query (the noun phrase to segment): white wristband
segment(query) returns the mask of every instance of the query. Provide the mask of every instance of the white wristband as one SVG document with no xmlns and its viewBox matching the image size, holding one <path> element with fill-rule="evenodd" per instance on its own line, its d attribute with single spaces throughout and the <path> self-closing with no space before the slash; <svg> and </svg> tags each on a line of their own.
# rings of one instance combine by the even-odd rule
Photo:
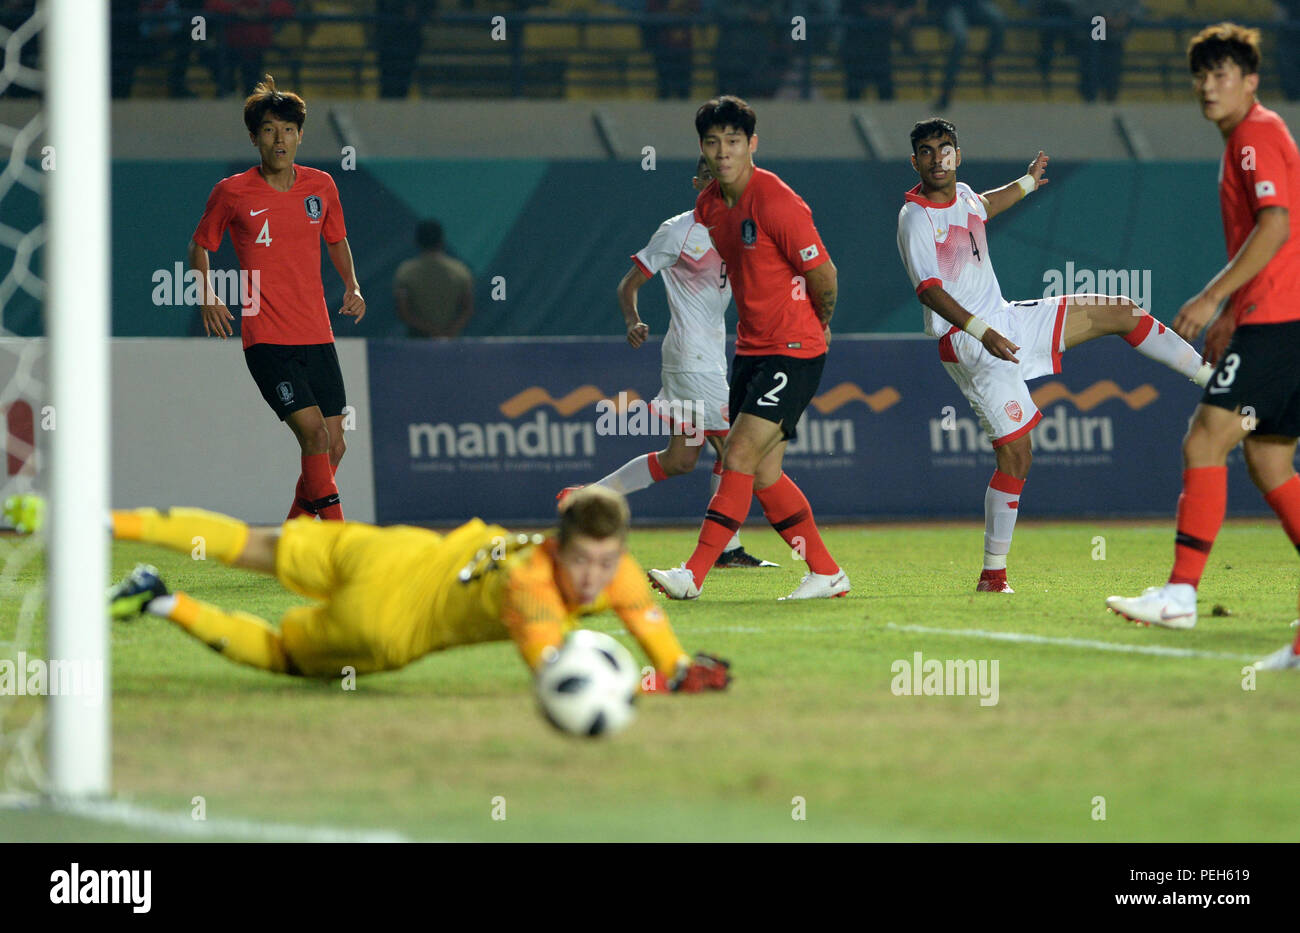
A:
<svg viewBox="0 0 1300 933">
<path fill-rule="evenodd" d="M 1026 174 L 1015 181 L 1020 188 L 1022 193 L 1026 197 L 1036 189 L 1037 183 L 1031 174 Z"/>
<path fill-rule="evenodd" d="M 972 315 L 965 324 L 963 329 L 977 340 L 982 340 L 985 333 L 989 328 L 988 324 L 976 316 Z"/>
</svg>

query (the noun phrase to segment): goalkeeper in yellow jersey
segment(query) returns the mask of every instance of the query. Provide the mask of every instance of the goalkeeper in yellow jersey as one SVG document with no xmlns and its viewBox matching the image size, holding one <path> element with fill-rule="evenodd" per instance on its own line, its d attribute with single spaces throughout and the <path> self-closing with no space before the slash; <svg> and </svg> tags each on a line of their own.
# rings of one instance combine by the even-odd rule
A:
<svg viewBox="0 0 1300 933">
<path fill-rule="evenodd" d="M 561 509 L 558 531 L 551 537 L 517 535 L 475 519 L 446 534 L 409 526 L 377 527 L 353 522 L 319 522 L 303 516 L 275 528 L 258 530 L 225 515 L 194 509 L 114 511 L 111 518 L 114 538 L 158 544 L 189 553 L 201 538 L 207 551 L 232 566 L 274 574 L 286 588 L 317 602 L 285 611 L 278 630 L 256 615 L 219 608 L 167 588 L 154 568 L 142 565 L 109 593 L 111 616 L 120 620 L 143 612 L 165 617 L 230 660 L 287 675 L 330 677 L 398 669 L 431 652 L 473 643 L 511 639 L 534 671 L 556 651 L 580 617 L 608 609 L 616 612 L 655 666 L 650 690 L 691 692 L 725 688 L 730 679 L 727 662 L 700 653 L 693 658 L 684 651 L 634 559 L 625 550 L 630 518 L 624 497 L 600 487 L 588 487 L 569 496 Z"/>
</svg>

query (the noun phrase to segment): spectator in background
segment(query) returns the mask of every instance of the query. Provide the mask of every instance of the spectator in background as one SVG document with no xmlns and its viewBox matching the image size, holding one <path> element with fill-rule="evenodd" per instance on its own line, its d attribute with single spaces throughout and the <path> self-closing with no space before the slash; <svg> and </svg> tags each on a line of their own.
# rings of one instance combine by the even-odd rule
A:
<svg viewBox="0 0 1300 933">
<path fill-rule="evenodd" d="M 918 0 L 844 0 L 842 14 L 850 19 L 844 30 L 842 44 L 847 99 L 858 100 L 868 85 L 875 84 L 881 101 L 893 100 L 894 95 L 892 68 L 892 42 L 895 36 L 904 36 L 917 12 Z"/>
<path fill-rule="evenodd" d="M 250 92 L 262 78 L 265 53 L 274 43 L 274 28 L 278 21 L 290 20 L 296 13 L 292 0 L 205 0 L 203 12 L 218 19 L 218 23 L 210 21 L 208 43 L 216 46 L 210 54 L 209 64 L 214 73 L 219 97 L 232 93 L 241 96 Z"/>
<path fill-rule="evenodd" d="M 654 60 L 658 81 L 658 97 L 663 98 L 687 98 L 691 95 L 692 75 L 692 28 L 690 24 L 662 26 L 646 26 L 643 30 L 644 41 Z M 681 17 L 698 16 L 702 9 L 701 0 L 647 0 L 646 13 Z"/>
<path fill-rule="evenodd" d="M 1091 0 L 1091 4 L 1084 8 L 1085 17 L 1079 28 L 1082 37 L 1080 41 L 1080 93 L 1085 101 L 1092 103 L 1100 98 L 1107 102 L 1113 102 L 1117 99 L 1123 68 L 1123 46 L 1133 21 L 1141 12 L 1140 0 Z M 1094 38 L 1104 24 L 1104 38 Z M 1102 17 L 1103 23 L 1094 26 L 1093 17 Z"/>
<path fill-rule="evenodd" d="M 717 6 L 718 33 L 714 53 L 714 58 L 719 94 L 729 94 L 748 99 L 773 97 L 779 87 L 785 68 L 790 37 L 789 21 L 781 19 L 776 10 L 777 4 L 766 0 L 727 0 Z"/>
<path fill-rule="evenodd" d="M 1052 25 L 1041 28 L 1039 35 L 1039 49 L 1037 65 L 1045 88 L 1050 90 L 1051 67 L 1058 45 L 1066 55 L 1078 55 L 1082 71 L 1081 43 L 1088 41 L 1090 31 L 1083 31 L 1080 24 L 1087 21 L 1083 16 L 1079 7 L 1080 0 L 1039 0 L 1035 12 L 1038 17 L 1054 21 Z"/>
<path fill-rule="evenodd" d="M 1277 36 L 1278 50 L 1276 58 L 1284 95 L 1288 101 L 1300 100 L 1300 0 L 1278 0 L 1275 7 L 1278 23 Z"/>
<path fill-rule="evenodd" d="M 945 30 L 952 36 L 953 42 L 945 69 L 940 97 L 936 106 L 941 110 L 948 106 L 968 47 L 970 24 L 988 26 L 988 38 L 982 57 L 982 72 L 983 84 L 987 88 L 993 84 L 993 60 L 1002 48 L 1005 36 L 1006 17 L 992 0 L 935 0 L 933 10 Z"/>
<path fill-rule="evenodd" d="M 419 255 L 400 263 L 395 275 L 394 287 L 398 319 L 406 324 L 410 337 L 441 338 L 456 337 L 463 331 L 473 313 L 472 276 L 467 266 L 444 252 L 444 238 L 442 226 L 438 221 L 430 219 L 419 222 L 416 232 L 416 242 L 421 251 Z"/>
<path fill-rule="evenodd" d="M 376 54 L 378 60 L 380 96 L 384 98 L 407 98 L 422 42 L 423 21 L 432 12 L 433 0 L 377 0 Z"/>
</svg>

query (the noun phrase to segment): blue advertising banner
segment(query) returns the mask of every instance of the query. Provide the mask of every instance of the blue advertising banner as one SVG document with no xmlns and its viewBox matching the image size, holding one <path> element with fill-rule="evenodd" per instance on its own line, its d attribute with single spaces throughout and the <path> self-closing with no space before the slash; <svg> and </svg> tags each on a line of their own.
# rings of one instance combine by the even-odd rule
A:
<svg viewBox="0 0 1300 933">
<path fill-rule="evenodd" d="M 647 409 L 660 386 L 658 345 L 652 342 L 635 351 L 620 339 L 570 339 L 425 341 L 373 340 L 368 342 L 377 521 L 452 524 L 474 516 L 507 523 L 549 524 L 560 488 L 597 480 L 635 457 L 667 446 L 666 426 Z M 835 336 L 819 389 L 786 453 L 785 469 L 804 489 L 819 519 L 981 518 L 985 488 L 994 468 L 994 454 L 967 402 L 940 364 L 934 339 Z M 1034 462 L 1022 503 L 1026 517 L 1163 516 L 1172 521 L 1181 483 L 1181 439 L 1201 391 L 1181 376 L 1139 355 L 1117 338 L 1105 338 L 1066 352 L 1061 375 L 1043 377 L 1030 386 L 1044 417 L 1034 431 Z M 629 498 L 637 522 L 699 521 L 707 505 L 712 451 L 706 447 L 694 473 L 656 483 Z M 1248 478 L 1238 450 L 1230 461 L 1229 514 L 1261 514 L 1269 512 Z"/>
</svg>

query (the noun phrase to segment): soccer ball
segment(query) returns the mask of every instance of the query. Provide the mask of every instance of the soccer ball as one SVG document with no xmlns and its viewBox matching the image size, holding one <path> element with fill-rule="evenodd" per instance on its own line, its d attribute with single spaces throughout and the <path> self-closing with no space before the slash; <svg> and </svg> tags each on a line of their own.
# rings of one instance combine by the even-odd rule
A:
<svg viewBox="0 0 1300 933">
<path fill-rule="evenodd" d="M 608 735 L 625 729 L 635 717 L 634 703 L 638 694 L 639 671 L 630 652 L 610 636 L 589 630 L 577 630 L 570 634 L 555 656 L 544 664 L 536 677 L 536 689 L 543 715 L 553 726 L 566 733 L 589 736 Z"/>
</svg>

